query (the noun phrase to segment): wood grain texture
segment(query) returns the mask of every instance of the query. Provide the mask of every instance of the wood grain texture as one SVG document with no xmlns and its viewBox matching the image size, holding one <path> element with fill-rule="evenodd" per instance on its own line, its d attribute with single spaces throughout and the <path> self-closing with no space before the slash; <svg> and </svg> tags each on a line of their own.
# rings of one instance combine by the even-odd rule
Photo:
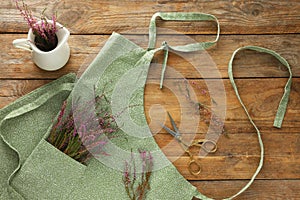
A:
<svg viewBox="0 0 300 200">
<path fill-rule="evenodd" d="M 300 180 L 256 180 L 250 188 L 238 197 L 235 199 L 239 200 L 258 199 L 264 200 L 277 199 L 299 199 L 300 193 L 299 194 L 300 188 Z M 198 190 L 209 197 L 217 199 L 222 199 L 234 194 L 240 189 L 248 182 L 245 181 L 192 181 L 191 183 L 198 188 Z"/>
<path fill-rule="evenodd" d="M 166 11 L 170 12 L 179 11 L 189 11 L 209 13 L 215 15 L 220 21 L 223 34 L 255 34 L 298 33 L 300 28 L 300 14 L 298 11 L 300 8 L 300 4 L 298 0 L 282 1 L 278 0 L 270 1 L 258 0 L 260 1 L 230 1 L 224 0 L 220 1 L 214 0 L 207 0 L 203 1 L 197 0 L 179 0 L 171 1 L 161 0 L 155 1 L 149 0 L 137 1 L 127 0 L 123 1 L 115 0 L 79 1 L 63 0 L 58 0 L 50 2 L 45 0 L 27 0 L 28 5 L 33 8 L 33 12 L 39 16 L 40 12 L 46 7 L 48 8 L 47 13 L 50 14 L 54 11 L 58 11 L 59 21 L 63 24 L 70 28 L 71 32 L 75 34 L 111 34 L 112 31 L 124 31 L 131 32 L 132 29 L 142 28 L 141 32 L 147 32 L 145 28 L 148 27 L 149 21 L 152 15 L 156 12 L 161 12 Z M 26 24 L 15 8 L 13 1 L 6 1 L 2 0 L 0 8 L 0 32 L 27 32 Z M 194 23 L 188 22 L 179 24 L 175 22 L 160 22 L 159 26 L 189 34 L 200 33 L 210 34 L 215 32 L 215 25 L 212 23 Z"/>
<path fill-rule="evenodd" d="M 241 97 L 253 119 L 259 121 L 273 121 L 280 100 L 283 94 L 283 89 L 287 80 L 288 79 L 274 78 L 268 78 L 264 79 L 238 79 L 236 82 Z M 209 94 L 214 95 L 214 100 L 218 105 L 225 104 L 227 109 L 226 118 L 231 121 L 241 120 L 249 120 L 244 113 L 242 108 L 238 101 L 230 83 L 226 78 L 221 81 L 213 79 L 208 79 L 206 80 L 190 80 L 187 85 L 191 86 L 189 91 L 197 96 L 195 100 L 204 104 L 209 105 L 211 96 Z M 159 104 L 166 107 L 166 109 L 171 108 L 176 110 L 181 107 L 183 108 L 189 106 L 189 104 L 180 105 L 177 101 L 183 99 L 186 93 L 185 91 L 181 91 L 179 84 L 184 81 L 175 79 L 173 80 L 169 79 L 164 82 L 169 86 L 160 90 L 157 82 L 152 84 L 152 81 L 146 85 L 145 94 L 145 99 L 146 113 L 151 105 Z M 298 78 L 294 78 L 292 87 L 290 100 L 286 115 L 286 117 L 295 120 L 298 118 L 300 106 L 298 101 L 300 96 L 299 89 L 298 90 L 300 82 Z M 180 113 L 175 112 L 174 119 L 180 121 L 176 116 L 180 117 Z M 222 94 L 220 90 L 226 90 L 226 96 L 218 96 Z M 207 91 L 208 92 L 202 95 L 202 90 Z M 211 85 L 208 89 L 207 85 Z"/>
<path fill-rule="evenodd" d="M 241 79 L 236 81 L 242 98 L 250 114 L 262 130 L 270 131 L 267 126 L 271 127 L 274 119 L 278 104 L 281 98 L 286 79 L 276 78 L 271 78 L 267 79 Z M 209 92 L 214 92 L 220 87 L 224 87 L 226 93 L 225 100 L 217 95 L 215 101 L 220 104 L 226 104 L 226 121 L 228 121 L 228 129 L 235 127 L 237 129 L 232 129 L 231 133 L 253 132 L 254 130 L 250 125 L 244 112 L 235 95 L 229 80 L 223 80 L 224 85 L 215 84 L 216 80 L 211 79 L 207 80 L 190 80 L 191 91 L 197 95 L 197 101 L 209 105 L 210 103 L 210 99 Z M 158 85 L 153 83 L 147 83 L 145 90 L 145 111 L 149 124 L 151 120 L 148 115 L 149 111 L 153 105 L 160 104 L 166 110 L 171 112 L 176 123 L 180 123 L 180 109 L 189 108 L 190 104 L 182 105 L 179 104 L 178 99 L 185 98 L 185 93 L 179 93 L 178 84 L 183 80 L 166 80 L 166 83 L 172 87 L 160 90 Z M 50 81 L 51 80 L 0 80 L 0 98 L 17 98 Z M 300 96 L 300 92 L 299 88 L 300 82 L 300 78 L 294 78 L 288 107 L 283 124 L 287 132 L 294 133 L 298 132 L 297 122 L 299 122 L 300 105 L 298 101 Z M 214 86 L 205 95 L 201 94 L 201 89 L 207 90 L 206 84 L 210 83 Z M 285 130 L 283 129 L 272 129 L 273 132 L 279 133 Z M 231 123 L 236 123 L 237 120 L 241 123 L 241 127 L 237 124 L 231 124 Z M 0 107 L 6 106 L 4 104 L 0 103 Z M 175 90 L 172 93 L 170 89 Z M 244 127 L 249 125 L 249 128 Z"/>
<path fill-rule="evenodd" d="M 170 53 L 168 61 L 168 65 L 178 71 L 186 78 L 228 78 L 227 71 L 228 63 L 234 50 L 242 46 L 250 45 L 254 45 L 266 47 L 278 52 L 290 63 L 294 77 L 300 77 L 300 51 L 298 47 L 300 46 L 300 35 L 274 35 L 270 36 L 266 35 L 257 36 L 253 35 L 233 35 L 231 36 L 221 36 L 220 40 L 216 46 L 209 49 L 205 52 L 201 52 L 189 54 L 178 54 Z M 0 79 L 55 79 L 69 72 L 77 72 L 87 67 L 105 43 L 109 36 L 97 35 L 75 35 L 71 36 L 69 42 L 71 49 L 71 58 L 66 66 L 60 70 L 52 72 L 47 72 L 40 69 L 32 63 L 30 53 L 19 49 L 15 49 L 12 45 L 13 40 L 19 38 L 26 38 L 25 34 L 0 34 L 0 43 L 3 44 L 0 54 Z M 234 75 L 239 78 L 252 77 L 289 77 L 286 68 L 270 55 L 247 50 L 238 53 L 234 62 Z M 214 37 L 197 35 L 190 37 L 186 36 L 162 35 L 158 40 L 157 45 L 161 44 L 162 41 L 166 40 L 172 45 L 177 45 L 189 43 L 192 41 L 209 41 Z M 147 49 L 148 35 L 127 35 L 126 37 L 143 47 Z M 162 64 L 162 51 L 155 56 L 154 63 Z M 217 69 L 219 74 L 217 75 L 210 73 L 213 68 Z"/>
<path fill-rule="evenodd" d="M 186 157 L 181 157 L 177 160 L 173 162 L 174 165 L 183 176 L 188 180 L 219 180 L 242 179 L 250 179 L 255 171 L 258 165 L 259 160 L 259 156 L 218 156 L 207 156 L 203 159 L 199 159 L 202 169 L 201 174 L 197 176 L 191 175 L 187 167 L 189 160 L 189 156 L 184 156 Z M 290 159 L 285 156 L 265 156 L 264 166 L 257 178 L 260 179 L 299 179 L 300 167 L 299 168 L 300 161 L 299 163 L 300 156 L 295 156 L 293 160 Z M 167 157 L 171 160 L 175 158 Z"/>
</svg>

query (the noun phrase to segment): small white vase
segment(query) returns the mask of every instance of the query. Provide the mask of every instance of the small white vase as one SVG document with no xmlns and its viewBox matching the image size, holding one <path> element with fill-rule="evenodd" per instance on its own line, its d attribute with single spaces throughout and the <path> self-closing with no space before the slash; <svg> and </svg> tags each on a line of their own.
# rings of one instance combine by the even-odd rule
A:
<svg viewBox="0 0 300 200">
<path fill-rule="evenodd" d="M 34 43 L 35 39 L 35 37 L 32 31 L 32 29 L 29 30 L 27 39 L 17 39 L 13 41 L 13 45 L 18 48 L 19 48 L 32 52 L 32 59 L 35 64 L 40 68 L 44 70 L 51 71 L 57 70 L 61 68 L 68 62 L 70 55 L 70 49 L 68 44 L 67 41 L 70 35 L 70 32 L 64 27 L 60 24 L 56 22 L 57 30 L 56 34 L 58 41 L 56 48 L 50 51 L 46 52 L 39 49 L 37 47 Z M 48 24 L 49 23 L 53 24 L 53 20 L 48 20 Z M 40 21 L 36 23 L 41 23 L 41 21 Z"/>
</svg>

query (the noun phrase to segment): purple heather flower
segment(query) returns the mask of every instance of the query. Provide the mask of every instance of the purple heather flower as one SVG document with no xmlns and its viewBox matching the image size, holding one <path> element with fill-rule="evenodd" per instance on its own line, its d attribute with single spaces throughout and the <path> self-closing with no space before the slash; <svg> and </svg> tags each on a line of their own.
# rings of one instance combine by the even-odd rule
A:
<svg viewBox="0 0 300 200">
<path fill-rule="evenodd" d="M 90 114 L 89 110 L 96 108 L 92 105 L 89 107 L 82 107 L 82 109 L 80 105 L 74 105 L 71 110 L 66 111 L 67 102 L 64 102 L 58 116 L 56 124 L 53 127 L 51 131 L 47 140 L 49 142 L 62 151 L 73 158 L 80 162 L 85 163 L 92 155 L 97 157 L 100 155 L 110 155 L 104 151 L 104 147 L 108 142 L 107 136 L 110 137 L 110 135 L 118 130 L 118 128 L 112 115 L 106 115 L 107 111 L 99 110 L 92 111 L 97 114 Z M 98 123 L 101 121 L 103 124 Z M 76 115 L 73 115 L 75 111 Z"/>
<path fill-rule="evenodd" d="M 20 6 L 19 4 L 20 0 L 15 0 L 16 8 L 18 9 L 30 28 L 31 28 L 33 33 L 35 36 L 35 41 L 30 41 L 34 43 L 35 43 L 37 47 L 44 51 L 49 51 L 55 48 L 57 44 L 57 39 L 56 32 L 58 31 L 56 27 L 56 16 L 54 15 L 52 16 L 52 20 L 53 24 L 49 23 L 43 13 L 42 14 L 41 20 L 40 24 L 37 23 L 38 21 L 32 14 L 27 5 L 23 0 L 22 1 L 22 5 Z"/>
</svg>

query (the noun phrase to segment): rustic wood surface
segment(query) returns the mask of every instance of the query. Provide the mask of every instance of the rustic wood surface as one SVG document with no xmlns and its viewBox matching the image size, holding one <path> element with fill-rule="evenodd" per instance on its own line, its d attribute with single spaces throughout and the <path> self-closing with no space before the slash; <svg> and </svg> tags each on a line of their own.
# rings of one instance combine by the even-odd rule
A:
<svg viewBox="0 0 300 200">
<path fill-rule="evenodd" d="M 71 50 L 71 57 L 68 63 L 63 69 L 53 72 L 45 72 L 34 65 L 28 52 L 13 48 L 12 43 L 14 39 L 27 37 L 28 28 L 16 9 L 13 1 L 0 0 L 0 109 L 18 98 L 43 85 L 69 72 L 80 73 L 93 59 L 113 31 L 121 33 L 142 47 L 147 48 L 147 27 L 152 14 L 159 11 L 195 11 L 213 14 L 220 20 L 221 34 L 219 42 L 200 57 L 189 55 L 183 58 L 171 52 L 168 64 L 184 76 L 193 87 L 199 101 L 210 104 L 210 95 L 202 95 L 200 88 L 206 88 L 207 83 L 222 80 L 226 93 L 226 123 L 227 137 L 222 134 L 218 141 L 218 151 L 200 159 L 202 166 L 202 173 L 196 177 L 191 175 L 187 169 L 188 156 L 184 154 L 173 163 L 180 173 L 203 193 L 213 198 L 220 199 L 232 195 L 244 186 L 255 170 L 259 160 L 259 147 L 256 134 L 238 101 L 228 79 L 227 68 L 232 52 L 239 47 L 247 45 L 257 45 L 275 50 L 288 60 L 294 75 L 289 104 L 282 129 L 272 128 L 273 121 L 288 75 L 287 70 L 275 59 L 269 55 L 248 51 L 239 52 L 234 62 L 234 73 L 241 96 L 254 120 L 262 132 L 262 138 L 265 144 L 265 160 L 263 169 L 252 186 L 237 199 L 300 199 L 300 66 L 300 0 L 249 1 L 183 0 L 100 0 L 79 1 L 63 0 L 50 1 L 42 0 L 27 0 L 28 5 L 38 14 L 47 6 L 46 14 L 57 9 L 59 22 L 65 25 L 71 32 L 69 43 Z M 174 35 L 174 31 L 186 34 L 194 41 L 207 41 L 215 38 L 216 26 L 213 22 L 166 22 L 158 20 L 160 34 L 157 44 L 165 40 L 172 45 L 186 43 L 186 36 L 178 34 Z M 176 123 L 180 124 L 180 106 L 176 97 L 167 87 L 160 91 L 157 84 L 148 83 L 145 90 L 145 112 L 149 125 L 151 120 L 149 114 L 151 106 L 159 104 L 171 112 L 175 119 Z M 171 143 L 172 139 L 164 130 L 154 135 L 157 142 L 167 156 L 171 160 L 181 153 L 176 143 Z M 202 133 L 207 131 L 207 125 L 200 120 L 196 137 L 201 138 L 206 136 Z M 165 83 L 175 87 L 174 78 L 167 71 Z M 202 75 L 200 75 L 191 64 L 190 60 L 200 64 Z M 162 53 L 158 53 L 154 59 L 154 63 L 162 63 Z M 216 76 L 210 73 L 210 66 L 215 66 L 220 73 Z M 200 59 L 208 56 L 211 60 Z M 191 151 L 196 153 L 197 149 Z"/>
</svg>

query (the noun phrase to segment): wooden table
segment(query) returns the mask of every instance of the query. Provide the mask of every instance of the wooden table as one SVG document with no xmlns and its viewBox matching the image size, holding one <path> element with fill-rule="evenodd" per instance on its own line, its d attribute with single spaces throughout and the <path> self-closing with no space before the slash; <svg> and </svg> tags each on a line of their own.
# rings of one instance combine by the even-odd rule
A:
<svg viewBox="0 0 300 200">
<path fill-rule="evenodd" d="M 58 0 L 50 2 L 45 0 L 36 1 L 30 0 L 26 1 L 37 15 L 47 6 L 47 14 L 57 9 L 59 22 L 67 27 L 72 32 L 69 41 L 71 49 L 71 59 L 63 69 L 53 72 L 42 71 L 33 64 L 29 53 L 12 47 L 12 40 L 19 38 L 25 38 L 28 28 L 16 9 L 13 2 L 1 0 L 0 7 L 0 42 L 1 46 L 0 59 L 0 104 L 1 108 L 25 94 L 69 72 L 76 72 L 86 64 L 95 56 L 113 31 L 125 34 L 134 41 L 146 40 L 142 47 L 146 48 L 147 41 L 147 27 L 152 14 L 158 11 L 195 11 L 213 14 L 219 19 L 221 26 L 221 36 L 217 45 L 207 50 L 218 68 L 222 77 L 202 77 L 195 73 L 175 56 L 169 58 L 169 65 L 173 65 L 189 81 L 205 86 L 205 78 L 209 81 L 218 78 L 222 79 L 226 92 L 227 109 L 225 125 L 229 138 L 221 136 L 218 142 L 218 152 L 201 160 L 203 171 L 199 176 L 191 176 L 186 168 L 187 154 L 173 163 L 184 177 L 199 189 L 203 193 L 214 198 L 223 198 L 232 195 L 245 185 L 256 169 L 259 159 L 259 147 L 255 131 L 248 121 L 245 114 L 236 98 L 228 79 L 227 68 L 232 52 L 239 47 L 247 45 L 257 45 L 275 50 L 287 59 L 291 66 L 294 75 L 290 99 L 282 130 L 271 127 L 288 75 L 287 70 L 275 59 L 269 55 L 248 51 L 244 51 L 238 54 L 234 63 L 234 72 L 240 93 L 251 115 L 261 131 L 263 140 L 265 144 L 265 160 L 263 169 L 252 186 L 237 199 L 300 199 L 300 76 L 300 11 L 300 0 L 281 1 L 283 0 L 265 1 L 217 1 L 159 0 L 155 1 L 149 0 L 116 0 L 82 1 Z M 180 23 L 176 22 L 164 22 L 158 19 L 158 26 L 164 28 L 187 34 L 197 41 L 207 41 L 213 38 L 216 31 L 216 25 L 211 22 Z M 166 98 L 171 94 L 169 90 L 159 90 L 157 85 L 147 85 L 145 93 L 145 105 L 146 115 L 152 103 L 161 103 L 170 109 L 175 119 L 179 124 L 180 118 L 179 106 Z M 154 137 L 162 148 L 173 138 L 163 131 Z M 172 149 L 166 152 L 167 156 L 172 156 Z M 159 53 L 156 59 L 161 60 L 163 53 Z M 205 130 L 206 126 L 200 126 L 199 130 Z M 175 44 L 177 39 L 171 39 Z M 209 102 L 209 97 L 203 100 Z"/>
</svg>

